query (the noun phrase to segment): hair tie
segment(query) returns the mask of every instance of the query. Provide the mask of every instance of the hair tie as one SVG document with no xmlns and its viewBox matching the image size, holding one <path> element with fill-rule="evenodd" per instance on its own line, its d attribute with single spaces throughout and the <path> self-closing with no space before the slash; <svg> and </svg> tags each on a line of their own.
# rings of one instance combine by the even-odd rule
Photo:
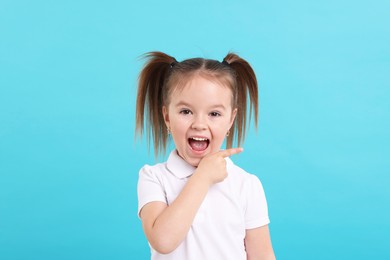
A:
<svg viewBox="0 0 390 260">
<path fill-rule="evenodd" d="M 170 68 L 172 68 L 178 63 L 176 59 L 174 58 L 173 57 L 174 61 L 170 63 Z"/>
<path fill-rule="evenodd" d="M 229 65 L 227 66 L 231 65 L 224 59 L 222 62 L 222 64 Z"/>
</svg>

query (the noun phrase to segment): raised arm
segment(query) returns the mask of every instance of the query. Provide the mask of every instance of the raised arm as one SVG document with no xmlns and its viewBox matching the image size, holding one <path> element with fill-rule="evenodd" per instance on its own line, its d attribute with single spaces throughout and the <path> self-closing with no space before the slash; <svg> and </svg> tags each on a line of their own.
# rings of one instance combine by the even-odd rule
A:
<svg viewBox="0 0 390 260">
<path fill-rule="evenodd" d="M 211 185 L 223 181 L 227 175 L 225 157 L 242 152 L 242 148 L 232 148 L 209 155 L 203 158 L 197 168 L 173 203 L 169 206 L 162 202 L 152 202 L 145 205 L 141 210 L 140 215 L 144 231 L 149 242 L 154 249 L 160 253 L 164 254 L 168 254 L 178 247 L 187 234 L 192 224 L 196 214 L 204 199 Z"/>
</svg>

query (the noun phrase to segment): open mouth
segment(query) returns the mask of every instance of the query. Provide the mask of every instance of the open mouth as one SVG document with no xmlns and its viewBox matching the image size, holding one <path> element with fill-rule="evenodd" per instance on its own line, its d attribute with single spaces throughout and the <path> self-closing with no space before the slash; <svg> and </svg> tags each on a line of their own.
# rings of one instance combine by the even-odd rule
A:
<svg viewBox="0 0 390 260">
<path fill-rule="evenodd" d="M 189 144 L 192 149 L 192 150 L 197 151 L 202 151 L 206 150 L 209 145 L 209 139 L 200 137 L 190 137 L 192 138 L 188 138 L 188 140 Z"/>
</svg>

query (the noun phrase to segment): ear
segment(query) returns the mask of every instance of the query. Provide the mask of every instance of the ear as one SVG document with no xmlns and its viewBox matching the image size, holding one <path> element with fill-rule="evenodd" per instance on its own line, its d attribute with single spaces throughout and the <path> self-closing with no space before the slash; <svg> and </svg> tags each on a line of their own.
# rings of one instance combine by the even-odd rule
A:
<svg viewBox="0 0 390 260">
<path fill-rule="evenodd" d="M 231 117 L 230 125 L 229 130 L 231 128 L 234 122 L 237 112 L 237 108 L 236 108 L 234 109 L 233 109 Z"/>
<path fill-rule="evenodd" d="M 169 117 L 168 108 L 165 106 L 162 107 L 162 112 L 165 124 L 166 124 L 167 128 L 169 128 L 170 124 Z"/>
</svg>

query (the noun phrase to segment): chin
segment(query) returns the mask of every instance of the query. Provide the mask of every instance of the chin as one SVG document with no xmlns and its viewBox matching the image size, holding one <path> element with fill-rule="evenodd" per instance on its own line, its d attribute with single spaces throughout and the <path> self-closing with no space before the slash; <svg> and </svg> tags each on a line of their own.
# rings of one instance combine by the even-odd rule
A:
<svg viewBox="0 0 390 260">
<path fill-rule="evenodd" d="M 188 161 L 186 162 L 193 166 L 195 167 L 199 167 L 198 166 L 202 158 L 200 158 L 198 159 L 185 160 Z"/>
</svg>

